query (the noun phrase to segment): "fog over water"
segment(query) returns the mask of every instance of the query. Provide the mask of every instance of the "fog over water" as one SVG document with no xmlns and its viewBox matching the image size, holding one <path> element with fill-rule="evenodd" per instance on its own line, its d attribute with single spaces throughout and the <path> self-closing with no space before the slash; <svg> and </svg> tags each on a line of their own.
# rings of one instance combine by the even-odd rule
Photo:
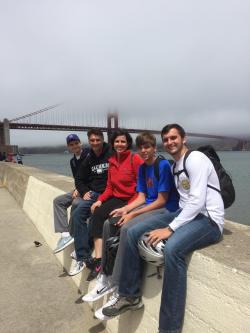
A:
<svg viewBox="0 0 250 333">
<path fill-rule="evenodd" d="M 130 121 L 136 125 L 158 128 L 169 122 L 179 122 L 190 132 L 200 132 L 244 136 L 250 137 L 249 131 L 250 119 L 250 2 L 246 0 L 177 1 L 163 0 L 154 1 L 144 0 L 130 0 L 123 2 L 112 0 L 99 1 L 39 0 L 13 0 L 5 1 L 1 0 L 0 23 L 1 50 L 0 57 L 1 78 L 0 85 L 0 120 L 26 114 L 57 103 L 62 104 L 53 111 L 63 119 L 69 120 L 82 114 L 100 113 L 100 117 L 109 110 L 118 110 L 122 118 Z M 11 131 L 11 143 L 22 145 L 60 144 L 68 133 L 60 132 Z"/>
</svg>

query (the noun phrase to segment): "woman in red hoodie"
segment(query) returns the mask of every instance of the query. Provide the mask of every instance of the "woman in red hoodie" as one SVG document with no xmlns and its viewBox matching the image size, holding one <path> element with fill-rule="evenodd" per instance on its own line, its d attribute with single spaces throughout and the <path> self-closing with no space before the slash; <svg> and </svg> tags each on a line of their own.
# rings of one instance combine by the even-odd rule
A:
<svg viewBox="0 0 250 333">
<path fill-rule="evenodd" d="M 101 268 L 102 242 L 102 235 L 103 225 L 105 221 L 109 216 L 110 212 L 116 208 L 120 208 L 133 201 L 137 197 L 136 188 L 138 170 L 143 161 L 138 154 L 132 153 L 130 149 L 132 145 L 132 136 L 125 130 L 119 129 L 112 134 L 111 143 L 115 153 L 109 159 L 108 179 L 105 191 L 101 194 L 91 208 L 92 215 L 91 220 L 91 233 L 94 239 L 95 257 L 93 267 L 86 281 L 90 281 L 97 276 Z"/>
</svg>

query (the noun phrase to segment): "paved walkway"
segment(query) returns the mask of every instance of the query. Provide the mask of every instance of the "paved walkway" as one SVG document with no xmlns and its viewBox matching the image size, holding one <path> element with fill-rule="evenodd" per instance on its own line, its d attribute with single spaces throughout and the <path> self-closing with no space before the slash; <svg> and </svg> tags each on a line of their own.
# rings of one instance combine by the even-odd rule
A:
<svg viewBox="0 0 250 333">
<path fill-rule="evenodd" d="M 15 201 L 6 189 L 0 187 L 0 265 L 1 269 L 0 280 L 0 333 L 65 333 L 73 333 L 77 332 L 82 333 L 102 333 L 106 332 L 102 324 L 97 320 L 93 318 L 93 313 L 87 304 L 82 303 L 76 287 L 71 278 L 64 274 L 61 266 L 40 234 Z M 34 240 L 41 242 L 43 246 L 35 247 Z"/>
</svg>

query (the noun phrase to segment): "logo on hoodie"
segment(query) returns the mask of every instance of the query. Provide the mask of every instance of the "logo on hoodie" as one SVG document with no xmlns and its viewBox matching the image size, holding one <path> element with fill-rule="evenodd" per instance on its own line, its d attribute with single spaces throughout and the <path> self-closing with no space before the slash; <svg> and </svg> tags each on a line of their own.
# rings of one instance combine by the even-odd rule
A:
<svg viewBox="0 0 250 333">
<path fill-rule="evenodd" d="M 95 174 L 102 174 L 108 170 L 109 164 L 110 163 L 100 163 L 102 164 L 95 165 L 91 167 L 91 172 Z"/>
</svg>

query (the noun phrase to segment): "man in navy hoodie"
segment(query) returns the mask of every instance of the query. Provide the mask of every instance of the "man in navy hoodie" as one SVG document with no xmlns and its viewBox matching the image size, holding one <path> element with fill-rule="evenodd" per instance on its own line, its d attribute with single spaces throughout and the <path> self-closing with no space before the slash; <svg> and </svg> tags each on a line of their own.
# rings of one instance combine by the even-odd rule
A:
<svg viewBox="0 0 250 333">
<path fill-rule="evenodd" d="M 73 238 L 70 234 L 70 230 L 71 220 L 69 224 L 68 221 L 67 208 L 71 206 L 71 215 L 79 203 L 82 199 L 79 194 L 76 188 L 70 192 L 60 195 L 54 199 L 53 203 L 54 215 L 54 225 L 56 233 L 61 233 L 61 238 L 60 238 L 54 251 L 54 253 L 58 253 L 73 242 Z M 89 148 L 83 149 L 79 137 L 75 134 L 69 134 L 66 139 L 67 145 L 69 151 L 74 154 L 70 161 L 70 165 L 73 177 L 75 179 L 80 166 L 83 160 L 85 159 L 89 152 Z"/>
<path fill-rule="evenodd" d="M 91 249 L 89 245 L 89 232 L 87 222 L 87 220 L 91 213 L 90 207 L 96 200 L 99 195 L 105 190 L 106 186 L 109 165 L 108 160 L 112 153 L 112 151 L 108 144 L 104 142 L 103 134 L 100 130 L 92 129 L 87 133 L 89 142 L 91 148 L 88 156 L 81 165 L 75 182 L 78 191 L 83 200 L 74 211 L 72 215 L 72 221 L 74 228 L 74 238 L 76 257 L 75 265 L 69 273 L 69 275 L 75 275 L 81 272 L 85 266 L 91 267 L 93 263 L 93 260 L 91 256 Z"/>
</svg>

